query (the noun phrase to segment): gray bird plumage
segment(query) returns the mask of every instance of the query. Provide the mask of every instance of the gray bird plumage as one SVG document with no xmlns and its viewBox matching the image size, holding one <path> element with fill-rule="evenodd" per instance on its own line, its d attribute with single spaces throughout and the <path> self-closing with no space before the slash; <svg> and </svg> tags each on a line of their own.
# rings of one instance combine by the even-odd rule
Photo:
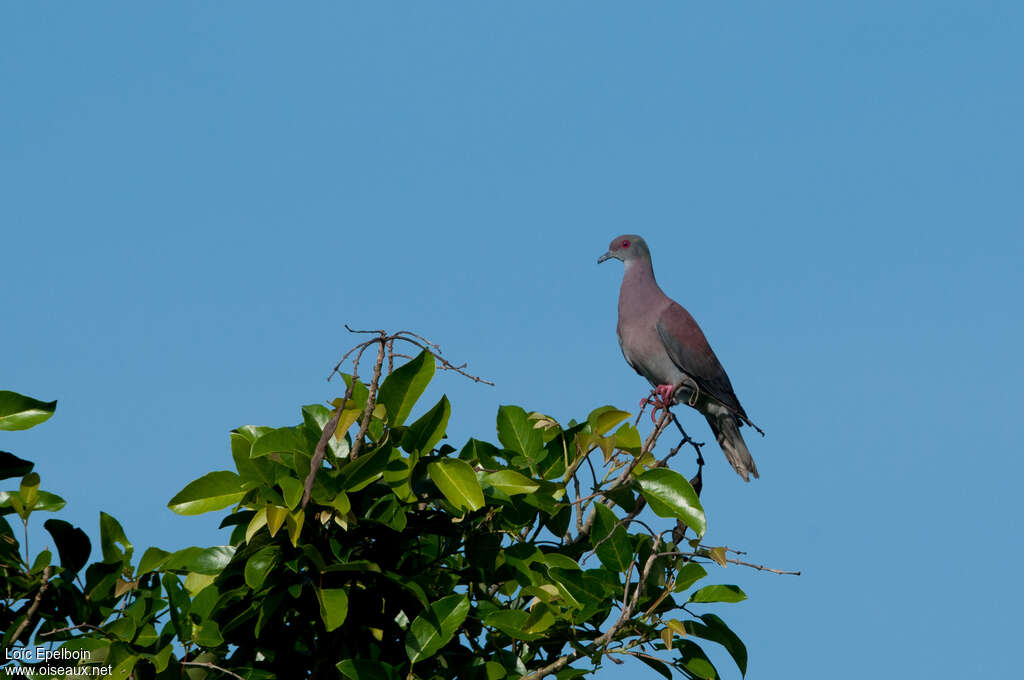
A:
<svg viewBox="0 0 1024 680">
<path fill-rule="evenodd" d="M 747 482 L 750 476 L 759 477 L 756 466 L 739 430 L 740 425 L 749 420 L 734 392 L 729 378 L 697 323 L 684 308 L 664 294 L 655 280 L 648 245 L 638 235 L 622 235 L 613 240 L 607 252 L 599 258 L 598 263 L 614 258 L 625 264 L 618 305 L 618 336 L 621 350 L 627 362 L 655 387 L 683 385 L 675 392 L 673 403 L 687 403 L 705 416 L 727 459 L 738 474 Z"/>
</svg>

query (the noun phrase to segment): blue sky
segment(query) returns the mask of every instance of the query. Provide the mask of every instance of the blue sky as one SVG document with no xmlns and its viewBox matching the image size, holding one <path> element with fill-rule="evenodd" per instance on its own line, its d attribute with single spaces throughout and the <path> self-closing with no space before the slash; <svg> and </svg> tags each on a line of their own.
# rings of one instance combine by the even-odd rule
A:
<svg viewBox="0 0 1024 680">
<path fill-rule="evenodd" d="M 449 356 L 497 383 L 492 389 L 443 374 L 424 402 L 446 391 L 453 403 L 450 439 L 493 438 L 496 406 L 514 402 L 565 420 L 607 403 L 633 408 L 647 386 L 621 359 L 613 328 L 621 265 L 595 262 L 619 232 L 642 233 L 651 245 L 658 280 L 704 327 L 747 410 L 769 435 L 748 439 L 763 478 L 744 485 L 714 450 L 705 474 L 710 541 L 745 549 L 752 561 L 805 572 L 797 579 L 728 568 L 712 577 L 743 586 L 751 600 L 719 612 L 749 645 L 751 678 L 1013 676 L 1021 607 L 1018 481 L 1024 469 L 1019 449 L 1024 231 L 1021 189 L 1024 172 L 1024 6 L 1017 2 L 931 2 L 787 3 L 308 3 L 300 7 L 253 3 L 6 5 L 0 10 L 0 257 L 5 292 L 0 327 L 0 387 L 59 401 L 57 415 L 42 427 L 0 437 L 0 447 L 35 461 L 45 487 L 69 500 L 63 516 L 97 537 L 100 509 L 119 517 L 137 547 L 220 544 L 215 518 L 178 518 L 164 505 L 187 481 L 229 466 L 228 430 L 243 424 L 291 425 L 301 406 L 339 395 L 323 378 L 353 340 L 342 326 L 417 330 L 439 343 Z M 603 670 L 602 680 L 636 676 L 630 665 Z M 706 423 L 688 412 L 683 423 L 706 439 Z M 719 670 L 736 675 L 725 655 L 717 654 Z"/>
</svg>

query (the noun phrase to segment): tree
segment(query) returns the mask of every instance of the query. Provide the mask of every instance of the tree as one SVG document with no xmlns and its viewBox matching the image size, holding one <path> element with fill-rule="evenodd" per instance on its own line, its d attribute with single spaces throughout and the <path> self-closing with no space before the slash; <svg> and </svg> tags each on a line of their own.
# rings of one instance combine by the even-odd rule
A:
<svg viewBox="0 0 1024 680">
<path fill-rule="evenodd" d="M 544 677 L 573 678 L 593 673 L 607 658 L 636 657 L 667 678 L 673 669 L 690 679 L 719 677 L 697 639 L 723 645 L 744 675 L 748 657 L 743 643 L 714 612 L 697 613 L 709 603 L 736 603 L 746 596 L 736 585 L 700 585 L 710 564 L 744 563 L 700 541 L 707 523 L 700 499 L 700 448 L 665 411 L 645 440 L 626 412 L 606 405 L 567 425 L 514 405 L 498 407 L 496 444 L 472 438 L 458 449 L 442 442 L 452 407 L 446 396 L 410 422 L 414 407 L 439 366 L 480 381 L 442 358 L 438 348 L 415 334 L 377 332 L 354 348 L 336 368 L 351 358 L 344 395 L 330 404 L 303 406 L 301 423 L 289 428 L 243 426 L 230 432 L 234 470 L 211 471 L 184 487 L 168 505 L 183 516 L 226 510 L 221 527 L 233 527 L 228 545 L 167 551 L 151 546 L 139 558 L 116 518 L 100 513 L 101 560 L 87 565 L 92 543 L 82 530 L 56 518 L 44 523 L 57 548 L 59 566 L 47 550 L 30 559 L 7 520 L 0 516 L 4 646 L 48 645 L 75 664 L 108 667 L 115 678 L 455 678 L 489 680 Z M 32 464 L 6 453 L 0 455 L 0 478 L 22 477 L 19 489 L 0 494 L 0 513 L 26 521 L 32 512 L 60 510 L 64 501 L 40 489 Z M 0 398 L 0 429 L 34 426 L 53 413 L 55 406 L 5 391 Z M 692 483 L 666 465 L 684 447 L 697 453 L 698 471 Z M 669 428 L 678 428 L 681 440 L 658 458 L 655 446 Z M 357 374 L 362 354 L 377 349 L 371 378 L 365 382 Z M 395 368 L 395 343 L 415 345 L 421 352 Z"/>
</svg>

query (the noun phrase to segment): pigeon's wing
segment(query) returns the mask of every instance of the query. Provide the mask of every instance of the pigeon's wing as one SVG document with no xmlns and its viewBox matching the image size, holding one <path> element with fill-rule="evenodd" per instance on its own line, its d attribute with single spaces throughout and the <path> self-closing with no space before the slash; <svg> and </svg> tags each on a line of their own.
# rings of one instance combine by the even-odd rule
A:
<svg viewBox="0 0 1024 680">
<path fill-rule="evenodd" d="M 657 330 L 665 349 L 672 361 L 678 368 L 696 381 L 699 387 L 745 420 L 746 415 L 735 394 L 728 376 L 695 320 L 682 306 L 675 302 L 671 302 L 660 315 L 657 324 Z"/>
</svg>

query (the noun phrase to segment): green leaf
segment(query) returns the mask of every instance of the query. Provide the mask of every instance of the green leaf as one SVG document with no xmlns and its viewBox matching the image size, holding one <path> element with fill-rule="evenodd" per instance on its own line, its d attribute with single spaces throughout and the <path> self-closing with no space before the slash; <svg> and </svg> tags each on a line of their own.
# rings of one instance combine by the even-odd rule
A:
<svg viewBox="0 0 1024 680">
<path fill-rule="evenodd" d="M 178 640 L 182 641 L 191 640 L 191 622 L 187 619 L 191 601 L 188 594 L 182 586 L 176 575 L 168 573 L 163 576 L 162 583 L 166 592 L 170 618 Z"/>
<path fill-rule="evenodd" d="M 199 631 L 196 635 L 195 640 L 195 644 L 205 647 L 215 647 L 223 643 L 223 638 L 219 628 L 219 624 L 213 620 L 209 620 L 204 623 Z"/>
<path fill-rule="evenodd" d="M 528 494 L 536 492 L 540 487 L 538 483 L 523 475 L 511 469 L 505 469 L 494 472 L 486 473 L 481 476 L 484 483 L 510 496 L 520 494 Z"/>
<path fill-rule="evenodd" d="M 591 425 L 593 433 L 599 435 L 603 435 L 608 432 L 612 428 L 631 416 L 631 414 L 627 412 L 619 410 L 611 406 L 605 406 L 597 408 L 588 415 L 587 420 Z"/>
<path fill-rule="evenodd" d="M 273 569 L 277 562 L 280 552 L 280 548 L 274 544 L 263 548 L 258 551 L 247 560 L 244 570 L 244 578 L 247 585 L 253 590 L 259 590 L 262 586 L 266 578 Z"/>
<path fill-rule="evenodd" d="M 414 663 L 432 656 L 451 640 L 465 619 L 470 609 L 469 600 L 462 594 L 453 594 L 436 601 L 425 611 L 415 618 L 409 628 L 406 638 L 406 651 L 410 661 Z"/>
<path fill-rule="evenodd" d="M 396 680 L 399 676 L 394 667 L 379 660 L 361 659 L 347 659 L 338 663 L 336 667 L 347 680 Z"/>
<path fill-rule="evenodd" d="M 591 537 L 591 542 L 598 558 L 604 566 L 616 572 L 625 572 L 631 563 L 633 555 L 633 551 L 626 529 L 618 524 L 618 518 L 612 510 L 602 503 L 598 502 L 594 504 L 595 517 Z"/>
<path fill-rule="evenodd" d="M 459 459 L 443 459 L 438 461 L 428 464 L 427 469 L 429 475 L 450 503 L 460 509 L 476 510 L 483 507 L 485 501 L 479 482 L 473 469 L 468 463 Z"/>
<path fill-rule="evenodd" d="M 706 529 L 705 513 L 697 495 L 688 481 L 681 474 L 666 468 L 652 468 L 643 472 L 636 480 L 641 492 L 655 513 L 660 516 L 679 519 L 696 532 L 697 536 L 702 536 Z"/>
<path fill-rule="evenodd" d="M 503 405 L 498 408 L 497 419 L 497 431 L 499 440 L 505 448 L 520 454 L 533 463 L 539 462 L 543 457 L 544 453 L 541 430 L 534 428 L 534 422 L 530 421 L 525 410 L 518 406 L 510 405 Z"/>
<path fill-rule="evenodd" d="M 444 435 L 451 412 L 451 406 L 446 396 L 442 395 L 438 403 L 411 425 L 406 432 L 402 440 L 402 448 L 410 453 L 426 454 L 432 450 Z"/>
<path fill-rule="evenodd" d="M 691 673 L 698 678 L 706 680 L 716 680 L 720 677 L 716 669 L 700 647 L 695 643 L 689 640 L 683 639 L 677 643 L 682 665 Z"/>
<path fill-rule="evenodd" d="M 184 515 L 195 515 L 224 508 L 240 501 L 245 495 L 246 491 L 243 487 L 243 479 L 238 475 L 229 471 L 216 471 L 209 473 L 190 483 L 169 501 L 168 506 L 174 512 Z"/>
<path fill-rule="evenodd" d="M 483 467 L 493 469 L 501 466 L 494 458 L 499 454 L 499 449 L 492 444 L 472 438 L 470 438 L 459 454 L 459 458 L 467 461 L 471 463 L 480 463 Z"/>
<path fill-rule="evenodd" d="M 642 440 L 638 431 L 631 423 L 625 423 L 619 427 L 615 434 L 615 447 L 629 452 L 634 455 L 638 455 L 642 446 Z"/>
<path fill-rule="evenodd" d="M 31 472 L 34 463 L 20 458 L 8 452 L 0 451 L 0 480 L 24 476 Z"/>
<path fill-rule="evenodd" d="M 206 548 L 201 548 L 193 546 L 175 552 L 167 557 L 162 566 L 163 570 L 185 570 L 206 575 L 216 575 L 229 563 L 236 550 L 233 546 L 214 546 Z"/>
<path fill-rule="evenodd" d="M 338 477 L 342 491 L 355 492 L 361 490 L 381 477 L 394 450 L 389 446 L 381 446 L 368 453 L 363 453 L 356 460 L 346 463 L 341 469 Z"/>
<path fill-rule="evenodd" d="M 22 430 L 30 428 L 50 418 L 55 410 L 57 401 L 44 402 L 10 391 L 0 390 L 0 430 Z"/>
<path fill-rule="evenodd" d="M 527 641 L 537 640 L 543 636 L 538 633 L 525 631 L 530 617 L 527 611 L 519 609 L 506 610 L 499 609 L 490 613 L 483 618 L 483 624 L 494 628 L 512 638 Z"/>
<path fill-rule="evenodd" d="M 691 587 L 694 583 L 707 575 L 707 573 L 703 566 L 694 562 L 689 562 L 679 569 L 677 573 L 674 591 L 679 592 L 683 591 Z"/>
<path fill-rule="evenodd" d="M 137 630 L 136 622 L 131 617 L 123 617 L 114 620 L 103 627 L 105 632 L 125 642 L 130 642 L 134 637 Z"/>
<path fill-rule="evenodd" d="M 157 547 L 149 547 L 143 554 L 139 562 L 137 569 L 137 574 L 142 575 L 159 569 L 167 560 L 172 554 Z"/>
<path fill-rule="evenodd" d="M 250 458 L 259 458 L 274 453 L 296 453 L 309 454 L 307 440 L 300 427 L 285 427 L 272 430 L 265 433 L 253 442 L 250 454 Z"/>
<path fill-rule="evenodd" d="M 278 480 L 278 484 L 281 488 L 283 497 L 288 508 L 294 510 L 298 505 L 302 497 L 304 490 L 303 482 L 293 477 L 285 476 Z"/>
<path fill-rule="evenodd" d="M 71 574 L 77 573 L 87 563 L 91 550 L 91 543 L 86 533 L 65 521 L 57 519 L 47 519 L 43 527 L 50 533 L 56 545 L 62 567 Z"/>
<path fill-rule="evenodd" d="M 688 602 L 697 603 L 708 603 L 715 602 L 732 603 L 739 602 L 746 599 L 746 595 L 738 586 L 732 585 L 708 585 L 694 592 L 690 597 Z"/>
<path fill-rule="evenodd" d="M 19 496 L 24 506 L 33 510 L 38 500 L 39 494 L 40 477 L 38 473 L 30 472 L 22 478 L 19 488 Z"/>
<path fill-rule="evenodd" d="M 38 496 L 34 507 L 25 509 L 26 512 L 37 511 L 49 511 L 53 512 L 58 511 L 66 505 L 66 501 L 58 495 L 44 491 L 38 491 Z M 20 507 L 24 507 L 22 503 L 18 492 L 0 491 L 0 508 L 11 507 L 16 510 Z"/>
<path fill-rule="evenodd" d="M 388 424 L 393 428 L 402 425 L 433 376 L 435 369 L 435 358 L 428 352 L 422 351 L 419 355 L 396 369 L 384 380 L 380 387 L 377 402 L 385 406 Z"/>
<path fill-rule="evenodd" d="M 344 623 L 348 612 L 348 597 L 345 589 L 326 589 L 316 588 L 320 609 L 320 614 L 328 632 L 335 630 Z"/>
<path fill-rule="evenodd" d="M 688 634 L 721 644 L 729 653 L 745 677 L 747 667 L 748 655 L 746 647 L 739 637 L 717 616 L 709 613 L 700 616 L 704 624 L 688 620 L 683 623 L 685 629 Z"/>
<path fill-rule="evenodd" d="M 120 523 L 113 517 L 101 511 L 100 516 L 100 536 L 102 553 L 104 562 L 118 562 L 126 559 L 130 560 L 133 552 L 133 546 L 128 540 Z"/>
<path fill-rule="evenodd" d="M 672 675 L 667 665 L 662 661 L 652 656 L 646 655 L 638 655 L 638 659 L 668 680 L 672 680 Z"/>
</svg>

